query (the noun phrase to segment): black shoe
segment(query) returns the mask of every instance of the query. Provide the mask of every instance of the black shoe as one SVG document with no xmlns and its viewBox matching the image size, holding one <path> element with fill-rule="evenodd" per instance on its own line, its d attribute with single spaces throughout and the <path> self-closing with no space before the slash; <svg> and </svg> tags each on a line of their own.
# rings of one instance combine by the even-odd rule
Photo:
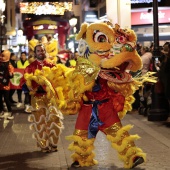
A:
<svg viewBox="0 0 170 170">
<path fill-rule="evenodd" d="M 70 167 L 75 167 L 76 168 L 80 167 L 80 165 L 78 161 L 76 161 L 70 165 L 72 166 Z"/>
<path fill-rule="evenodd" d="M 144 161 L 145 160 L 141 157 L 136 157 L 134 160 L 133 165 L 131 169 L 137 166 L 138 165 L 143 163 Z"/>
<path fill-rule="evenodd" d="M 46 153 L 50 153 L 52 151 L 47 147 L 45 148 L 41 148 L 41 152 Z"/>
<path fill-rule="evenodd" d="M 58 151 L 57 147 L 51 147 L 51 151 L 53 152 L 57 152 Z"/>
</svg>

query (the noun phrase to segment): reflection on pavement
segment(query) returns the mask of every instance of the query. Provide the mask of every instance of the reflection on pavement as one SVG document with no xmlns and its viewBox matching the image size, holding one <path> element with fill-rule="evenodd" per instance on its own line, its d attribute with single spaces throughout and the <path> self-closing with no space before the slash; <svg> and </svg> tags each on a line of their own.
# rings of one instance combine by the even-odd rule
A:
<svg viewBox="0 0 170 170">
<path fill-rule="evenodd" d="M 4 117 L 3 126 L 4 130 L 6 128 L 9 122 L 9 120 L 7 119 L 9 115 L 8 113 L 4 113 Z"/>
</svg>

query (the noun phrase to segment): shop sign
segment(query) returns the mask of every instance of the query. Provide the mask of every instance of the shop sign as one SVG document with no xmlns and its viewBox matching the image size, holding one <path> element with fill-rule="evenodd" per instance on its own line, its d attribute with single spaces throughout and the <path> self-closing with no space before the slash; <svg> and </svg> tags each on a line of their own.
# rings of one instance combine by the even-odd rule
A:
<svg viewBox="0 0 170 170">
<path fill-rule="evenodd" d="M 33 26 L 33 30 L 40 30 L 44 29 L 44 26 L 43 25 L 39 25 L 37 26 Z"/>
<path fill-rule="evenodd" d="M 154 1 L 152 0 L 131 0 L 131 4 L 135 4 L 146 3 L 152 3 Z M 161 0 L 158 0 L 158 2 L 161 2 Z"/>
<path fill-rule="evenodd" d="M 152 24 L 153 22 L 153 13 L 143 12 L 132 12 L 131 15 L 131 25 L 137 25 Z M 170 21 L 170 10 L 159 10 L 158 13 L 158 17 L 159 23 L 169 23 Z"/>
<path fill-rule="evenodd" d="M 41 25 L 33 26 L 33 30 L 37 30 L 50 29 L 57 29 L 57 26 L 55 25 L 50 25 L 52 24 L 48 25 Z"/>
</svg>

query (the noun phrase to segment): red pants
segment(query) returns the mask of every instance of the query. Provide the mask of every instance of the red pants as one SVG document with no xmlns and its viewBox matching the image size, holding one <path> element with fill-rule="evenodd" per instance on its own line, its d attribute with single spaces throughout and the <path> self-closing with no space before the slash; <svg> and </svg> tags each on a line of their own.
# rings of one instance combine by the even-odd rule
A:
<svg viewBox="0 0 170 170">
<path fill-rule="evenodd" d="M 102 126 L 99 126 L 99 130 L 103 131 L 104 129 L 109 127 L 115 123 L 120 122 L 120 120 L 116 111 L 114 110 L 113 105 L 114 104 L 109 101 L 105 103 L 103 103 L 100 105 L 98 105 L 98 116 L 100 120 L 104 123 Z M 75 127 L 76 129 L 83 130 L 88 130 L 88 128 L 91 116 L 92 110 L 92 105 L 90 104 L 83 104 L 80 111 L 79 112 Z"/>
</svg>

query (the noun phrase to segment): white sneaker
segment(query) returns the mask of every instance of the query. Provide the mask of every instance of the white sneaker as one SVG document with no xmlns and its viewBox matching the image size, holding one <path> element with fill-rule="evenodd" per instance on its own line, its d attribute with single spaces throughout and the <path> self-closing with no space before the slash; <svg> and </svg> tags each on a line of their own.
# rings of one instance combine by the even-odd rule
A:
<svg viewBox="0 0 170 170">
<path fill-rule="evenodd" d="M 4 118 L 4 112 L 2 112 L 4 111 L 0 112 L 0 118 Z"/>
<path fill-rule="evenodd" d="M 9 120 L 13 120 L 14 118 L 14 117 L 11 112 L 8 112 L 8 116 L 7 119 Z"/>
<path fill-rule="evenodd" d="M 147 105 L 151 105 L 152 103 L 152 98 L 149 96 L 147 99 Z"/>
<path fill-rule="evenodd" d="M 31 113 L 31 106 L 29 105 L 25 105 L 25 112 L 27 113 Z"/>
<path fill-rule="evenodd" d="M 22 106 L 22 103 L 18 102 L 20 103 L 17 103 L 16 107 L 19 108 Z"/>
<path fill-rule="evenodd" d="M 14 118 L 14 116 L 8 116 L 7 119 L 9 120 L 13 120 Z"/>
</svg>

